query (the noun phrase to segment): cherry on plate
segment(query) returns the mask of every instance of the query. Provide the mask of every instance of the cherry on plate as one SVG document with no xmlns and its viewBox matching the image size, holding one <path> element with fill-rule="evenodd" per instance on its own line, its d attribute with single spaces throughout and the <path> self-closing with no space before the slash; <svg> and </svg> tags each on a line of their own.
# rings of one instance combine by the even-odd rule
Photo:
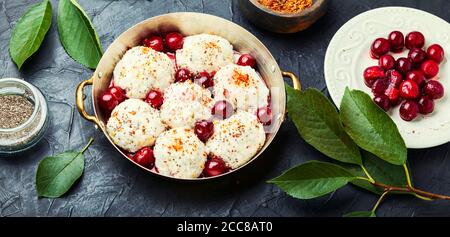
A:
<svg viewBox="0 0 450 237">
<path fill-rule="evenodd" d="M 375 96 L 379 95 L 384 94 L 389 85 L 387 78 L 381 78 L 376 81 L 375 82 L 372 86 L 372 92 Z"/>
<path fill-rule="evenodd" d="M 409 79 L 415 81 L 419 87 L 423 87 L 425 84 L 426 80 L 425 76 L 423 72 L 419 70 L 415 70 L 408 72 L 406 75 L 406 79 Z"/>
<path fill-rule="evenodd" d="M 216 102 L 212 109 L 212 115 L 217 118 L 220 119 L 226 119 L 230 117 L 234 112 L 233 105 L 229 102 L 225 100 L 221 100 Z"/>
<path fill-rule="evenodd" d="M 378 59 L 381 56 L 387 54 L 390 50 L 390 44 L 388 40 L 383 38 L 377 38 L 373 43 L 371 47 L 371 55 Z"/>
<path fill-rule="evenodd" d="M 417 31 L 413 31 L 413 32 L 408 33 L 405 38 L 405 44 L 406 48 L 410 49 L 417 48 L 421 48 L 424 46 L 425 42 L 425 38 L 423 34 Z"/>
<path fill-rule="evenodd" d="M 427 96 L 425 95 L 420 98 L 418 102 L 419 106 L 419 109 L 420 113 L 425 115 L 428 114 L 432 113 L 434 110 L 434 101 Z"/>
<path fill-rule="evenodd" d="M 412 65 L 409 59 L 404 57 L 400 57 L 402 58 L 398 58 L 396 62 L 396 70 L 403 74 L 405 74 L 411 70 L 412 69 Z"/>
<path fill-rule="evenodd" d="M 400 107 L 400 116 L 403 120 L 407 121 L 411 121 L 416 118 L 419 112 L 419 107 L 418 103 L 412 100 L 406 100 Z"/>
<path fill-rule="evenodd" d="M 427 50 L 427 55 L 429 59 L 433 60 L 438 63 L 440 63 L 443 61 L 444 57 L 444 50 L 441 46 L 437 44 L 432 44 L 434 45 L 429 46 Z"/>
<path fill-rule="evenodd" d="M 404 36 L 402 32 L 398 31 L 394 31 L 389 34 L 388 38 L 391 48 L 390 50 L 393 52 L 398 53 L 396 52 L 401 52 L 404 46 Z"/>
<path fill-rule="evenodd" d="M 385 73 L 383 69 L 381 67 L 377 66 L 372 66 L 367 68 L 366 68 L 363 73 L 363 78 L 364 76 L 366 86 L 370 88 L 371 88 L 375 81 L 381 78 L 385 77 Z"/>
<path fill-rule="evenodd" d="M 147 95 L 145 101 L 153 107 L 153 108 L 158 109 L 160 108 L 164 101 L 164 100 L 163 96 L 161 92 L 157 90 L 151 90 Z"/>
<path fill-rule="evenodd" d="M 200 85 L 204 88 L 209 88 L 214 86 L 214 81 L 212 76 L 207 72 L 201 72 L 195 76 L 194 79 L 195 82 Z"/>
<path fill-rule="evenodd" d="M 425 85 L 423 90 L 425 94 L 429 96 L 432 99 L 439 99 L 443 97 L 444 95 L 444 89 L 443 85 L 439 82 L 435 80 L 429 80 Z"/>
<path fill-rule="evenodd" d="M 423 50 L 420 48 L 414 48 L 409 51 L 408 56 L 409 60 L 411 61 L 413 65 L 419 65 L 426 59 L 427 55 L 427 53 Z"/>
<path fill-rule="evenodd" d="M 396 88 L 398 88 L 400 84 L 403 80 L 403 75 L 399 72 L 395 70 L 390 70 L 386 72 L 386 76 L 389 82 L 389 85 L 392 85 Z"/>
<path fill-rule="evenodd" d="M 181 33 L 174 32 L 170 32 L 172 33 L 168 33 L 165 38 L 165 42 L 167 47 L 170 51 L 175 51 L 182 48 L 183 47 L 184 39 L 183 35 L 179 34 Z"/>
<path fill-rule="evenodd" d="M 195 124 L 194 131 L 197 136 L 201 141 L 205 142 L 213 135 L 214 131 L 214 124 L 210 121 L 204 120 L 200 120 L 202 121 L 197 121 Z"/>
<path fill-rule="evenodd" d="M 435 77 L 439 72 L 439 64 L 432 60 L 427 60 L 421 64 L 421 69 L 424 73 L 426 78 L 429 79 Z"/>
<path fill-rule="evenodd" d="M 220 175 L 229 171 L 229 169 L 223 160 L 223 159 L 220 158 L 216 156 L 215 156 L 205 162 L 205 167 L 203 173 L 206 177 L 212 177 Z"/>
<path fill-rule="evenodd" d="M 237 64 L 237 65 L 244 66 L 249 66 L 253 68 L 255 68 L 256 64 L 256 61 L 251 55 L 247 54 L 242 54 L 239 58 Z"/>
<path fill-rule="evenodd" d="M 268 107 L 262 107 L 257 109 L 257 115 L 258 121 L 262 123 L 263 125 L 267 126 L 271 124 L 272 120 L 272 113 L 271 108 L 267 106 Z"/>
<path fill-rule="evenodd" d="M 191 77 L 192 76 L 189 70 L 185 68 L 181 68 L 177 70 L 175 74 L 175 82 L 183 82 L 189 80 Z"/>
<path fill-rule="evenodd" d="M 143 40 L 145 41 L 143 41 L 144 46 L 151 48 L 156 51 L 160 51 L 158 52 L 164 51 L 164 45 L 163 40 L 161 37 L 157 36 L 152 36 Z"/>
<path fill-rule="evenodd" d="M 420 93 L 420 89 L 416 82 L 412 80 L 408 79 L 407 79 L 400 84 L 400 95 L 402 98 L 409 99 L 415 99 L 419 97 Z"/>
<path fill-rule="evenodd" d="M 145 148 L 141 148 L 133 157 L 133 160 L 140 165 L 147 168 L 152 168 L 154 164 L 155 160 L 154 154 L 152 149 L 148 147 L 143 147 Z"/>
<path fill-rule="evenodd" d="M 396 62 L 393 56 L 391 55 L 382 55 L 384 56 L 380 56 L 379 60 L 378 65 L 385 70 L 389 70 L 394 68 Z"/>
<path fill-rule="evenodd" d="M 385 111 L 388 111 L 390 107 L 390 101 L 388 97 L 388 96 L 381 94 L 383 95 L 379 95 L 375 97 L 374 97 L 373 101 L 381 108 Z"/>
<path fill-rule="evenodd" d="M 385 92 L 385 94 L 388 98 L 390 103 L 390 106 L 395 106 L 399 103 L 400 99 L 399 93 L 400 94 L 399 90 L 393 85 L 389 85 Z"/>
<path fill-rule="evenodd" d="M 115 96 L 108 90 L 107 90 L 100 95 L 99 100 L 99 105 L 104 111 L 105 112 L 110 113 L 119 103 L 119 102 Z"/>
</svg>

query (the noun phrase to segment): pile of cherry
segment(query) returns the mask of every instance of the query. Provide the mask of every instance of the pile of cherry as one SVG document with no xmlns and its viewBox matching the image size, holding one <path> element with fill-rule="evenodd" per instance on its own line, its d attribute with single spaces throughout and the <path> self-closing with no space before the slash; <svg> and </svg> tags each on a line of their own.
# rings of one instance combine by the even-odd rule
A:
<svg viewBox="0 0 450 237">
<path fill-rule="evenodd" d="M 183 47 L 184 41 L 184 36 L 177 32 L 171 32 L 163 36 L 157 35 L 153 35 L 143 40 L 142 45 L 151 48 L 156 51 L 165 53 L 176 65 L 175 51 Z M 108 89 L 101 93 L 98 102 L 103 112 L 108 118 L 115 107 L 127 99 L 124 89 L 117 86 L 112 82 Z M 197 74 L 193 74 L 188 69 L 176 67 L 175 82 L 182 82 L 191 80 L 203 87 L 208 89 L 214 86 L 214 82 L 213 77 L 216 72 L 201 72 Z M 145 147 L 133 154 L 128 154 L 128 157 L 143 166 L 158 172 L 157 167 L 154 166 L 155 159 L 152 148 Z M 210 157 L 205 164 L 203 175 L 209 177 L 216 176 L 229 171 L 229 169 L 220 157 Z M 218 119 L 225 119 L 229 117 L 233 114 L 234 109 L 232 104 L 226 100 L 216 101 L 211 111 L 212 115 Z M 210 121 L 202 120 L 195 123 L 194 132 L 201 141 L 205 142 L 214 134 L 214 124 Z M 163 93 L 158 90 L 150 90 L 144 101 L 156 109 L 160 108 L 164 102 Z M 265 125 L 270 125 L 272 120 L 272 113 L 270 107 L 264 107 L 258 109 L 256 114 L 259 121 Z M 245 66 L 256 67 L 256 61 L 250 54 L 241 54 L 237 62 L 238 65 Z"/>
<path fill-rule="evenodd" d="M 406 121 L 410 121 L 416 118 L 419 114 L 431 114 L 434 110 L 434 100 L 444 97 L 444 88 L 438 80 L 439 65 L 444 59 L 444 50 L 440 45 L 436 44 L 431 45 L 424 51 L 425 39 L 423 34 L 416 31 L 408 33 L 406 37 L 399 31 L 392 31 L 387 38 L 378 38 L 373 42 L 370 52 L 371 57 L 378 60 L 378 66 L 373 66 L 366 68 L 363 74 L 367 86 L 372 89 L 374 96 L 374 101 L 378 106 L 387 111 L 401 103 L 400 110 L 400 117 Z M 405 48 L 409 50 L 407 57 L 401 57 L 396 60 L 390 53 L 402 53 Z"/>
</svg>

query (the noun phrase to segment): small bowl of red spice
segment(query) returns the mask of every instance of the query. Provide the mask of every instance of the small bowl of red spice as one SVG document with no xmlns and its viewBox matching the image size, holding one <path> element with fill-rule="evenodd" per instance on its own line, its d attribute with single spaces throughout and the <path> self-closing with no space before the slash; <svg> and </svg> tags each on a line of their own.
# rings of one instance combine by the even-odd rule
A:
<svg viewBox="0 0 450 237">
<path fill-rule="evenodd" d="M 294 33 L 305 30 L 318 20 L 325 14 L 329 0 L 244 0 L 239 1 L 241 10 L 247 19 L 260 27 L 272 32 L 279 33 Z"/>
</svg>

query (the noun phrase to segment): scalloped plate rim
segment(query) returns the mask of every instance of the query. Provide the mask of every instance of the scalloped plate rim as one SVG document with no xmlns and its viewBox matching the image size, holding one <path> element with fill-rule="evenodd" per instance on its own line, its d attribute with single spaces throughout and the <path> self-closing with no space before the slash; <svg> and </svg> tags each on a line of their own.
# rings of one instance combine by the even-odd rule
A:
<svg viewBox="0 0 450 237">
<path fill-rule="evenodd" d="M 381 16 L 378 14 L 385 14 L 386 11 L 394 11 L 399 14 L 406 14 L 417 13 L 418 20 L 422 16 L 429 18 L 425 24 L 436 21 L 440 25 L 431 27 L 436 28 L 444 26 L 449 30 L 440 30 L 443 32 L 450 31 L 449 23 L 441 18 L 428 12 L 412 8 L 404 7 L 383 7 L 373 9 L 363 12 L 349 20 L 339 28 L 332 38 L 329 44 L 325 55 L 324 64 L 324 75 L 329 93 L 335 105 L 339 108 L 343 93 L 338 93 L 338 89 L 343 90 L 347 86 L 353 89 L 359 89 L 367 92 L 368 88 L 360 85 L 359 86 L 349 85 L 348 81 L 345 85 L 339 84 L 338 79 L 334 79 L 333 73 L 339 69 L 338 67 L 333 67 L 336 63 L 333 64 L 332 54 L 340 53 L 339 42 L 349 31 L 351 27 L 363 20 L 370 20 Z M 395 107 L 390 115 L 398 126 L 408 148 L 417 149 L 434 147 L 450 142 L 450 130 L 444 129 L 430 128 L 433 132 L 426 133 L 424 138 L 417 142 L 417 136 L 423 136 L 414 133 L 418 122 L 403 122 L 398 120 L 398 107 Z M 442 103 L 436 105 L 436 108 L 445 104 L 446 108 L 450 107 L 450 100 L 447 95 L 443 99 Z M 450 66 L 446 58 L 444 67 L 446 71 L 450 71 Z M 439 113 L 443 113 L 447 116 L 442 115 L 438 117 L 445 117 L 450 118 L 450 113 L 442 110 Z M 379 36 L 368 36 L 367 38 L 370 40 L 369 47 L 371 42 Z M 436 42 L 442 44 L 448 55 L 450 53 L 449 46 L 444 46 L 441 42 Z M 445 78 L 445 87 L 450 88 L 448 78 Z M 441 126 L 447 126 L 450 121 L 444 120 Z M 356 68 L 356 65 L 351 65 L 351 68 L 344 68 L 348 71 Z M 364 36 L 360 46 L 366 44 Z M 436 133 L 441 135 L 437 139 L 433 138 Z M 349 81 L 351 85 L 353 81 L 350 73 Z M 408 30 L 398 29 L 406 34 Z M 377 65 L 377 61 L 373 60 L 372 65 Z M 386 35 L 392 30 L 386 29 Z M 419 119 L 426 121 L 426 118 Z M 340 51 L 345 53 L 345 49 Z M 420 132 L 426 132 L 426 129 Z M 361 80 L 362 78 L 362 70 L 361 72 Z M 427 34 L 425 36 L 427 40 Z M 364 64 L 362 62 L 358 64 Z"/>
</svg>

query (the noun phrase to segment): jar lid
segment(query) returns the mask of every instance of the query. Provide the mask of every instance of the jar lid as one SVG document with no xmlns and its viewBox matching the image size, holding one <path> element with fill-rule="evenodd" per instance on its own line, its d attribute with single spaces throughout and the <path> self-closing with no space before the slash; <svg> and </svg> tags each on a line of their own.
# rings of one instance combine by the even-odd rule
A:
<svg viewBox="0 0 450 237">
<path fill-rule="evenodd" d="M 12 128 L 0 129 L 0 154 L 9 154 L 27 150 L 39 142 L 43 137 L 48 126 L 48 109 L 45 97 L 39 89 L 24 80 L 15 78 L 4 78 L 0 80 L 0 96 L 9 95 L 17 95 L 25 97 L 34 107 L 33 112 L 29 118 L 19 126 Z"/>
</svg>

